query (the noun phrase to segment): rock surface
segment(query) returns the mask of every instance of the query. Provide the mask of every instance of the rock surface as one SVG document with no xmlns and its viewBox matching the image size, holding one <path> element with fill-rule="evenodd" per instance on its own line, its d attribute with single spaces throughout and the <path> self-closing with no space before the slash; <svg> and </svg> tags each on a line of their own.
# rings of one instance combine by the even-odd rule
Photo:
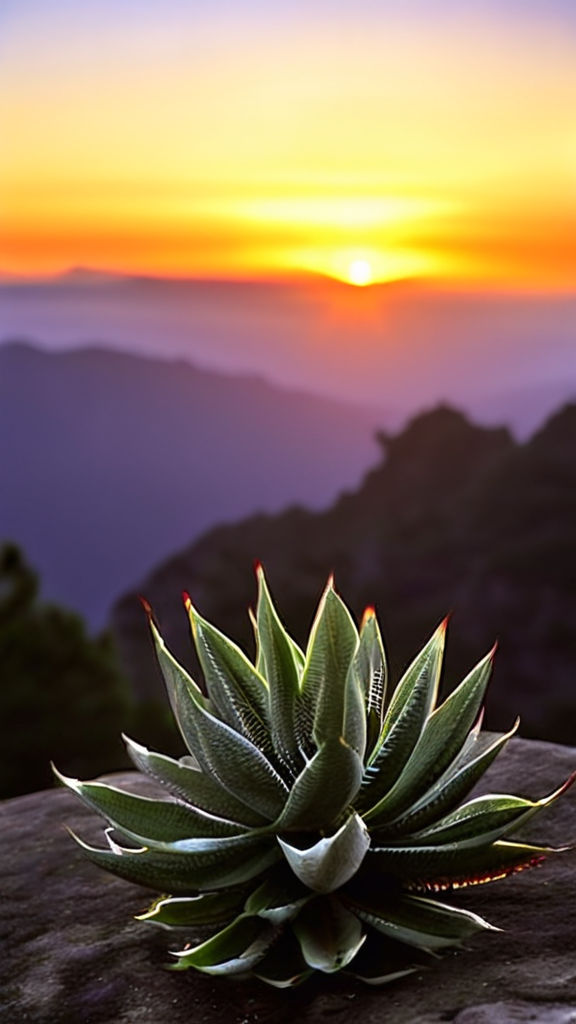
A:
<svg viewBox="0 0 576 1024">
<path fill-rule="evenodd" d="M 319 978 L 296 990 L 276 991 L 258 982 L 214 980 L 191 971 L 174 975 L 163 970 L 169 948 L 176 948 L 167 932 L 133 920 L 151 902 L 149 892 L 100 871 L 84 859 L 65 832 L 64 823 L 92 841 L 101 831 L 99 820 L 67 791 L 53 790 L 5 801 L 0 808 L 3 841 L 0 850 L 3 897 L 0 903 L 0 937 L 4 954 L 0 960 L 0 1019 L 8 1024 L 220 1024 L 282 1024 L 294 1021 L 344 1021 L 348 1024 L 439 1024 L 448 1020 L 461 1024 L 575 1024 L 576 1015 L 576 850 L 549 859 L 543 866 L 490 886 L 477 887 L 460 895 L 460 903 L 484 915 L 503 931 L 479 935 L 465 950 L 449 953 L 425 970 L 387 987 L 374 990 L 344 977 Z M 576 749 L 536 741 L 514 740 L 485 777 L 490 791 L 510 791 L 535 798 L 553 790 L 576 768 Z M 529 837 L 557 845 L 576 842 L 576 787 L 530 825 Z M 132 772 L 113 780 L 149 794 L 152 786 Z"/>
</svg>

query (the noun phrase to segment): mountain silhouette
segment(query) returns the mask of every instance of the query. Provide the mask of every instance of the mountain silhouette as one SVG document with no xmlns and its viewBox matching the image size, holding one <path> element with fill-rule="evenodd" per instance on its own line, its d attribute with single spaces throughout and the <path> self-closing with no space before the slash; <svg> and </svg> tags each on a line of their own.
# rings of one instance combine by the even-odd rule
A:
<svg viewBox="0 0 576 1024">
<path fill-rule="evenodd" d="M 45 596 L 81 611 L 95 627 L 103 624 L 111 600 L 162 559 L 216 522 L 230 521 L 258 510 L 276 510 L 293 501 L 317 508 L 329 503 L 342 488 L 355 484 L 374 457 L 373 416 L 352 405 L 270 385 L 262 378 L 205 371 L 184 361 L 141 357 L 97 347 L 52 353 L 22 342 L 0 345 L 0 463 L 3 471 L 0 498 L 0 537 L 17 542 L 40 573 Z"/>
<path fill-rule="evenodd" d="M 519 713 L 523 734 L 576 744 L 576 493 L 576 407 L 573 403 L 556 414 L 527 442 L 519 445 L 506 429 L 476 427 L 456 410 L 443 406 L 416 417 L 400 434 L 379 433 L 382 461 L 366 475 L 358 489 L 339 498 L 330 509 L 316 513 L 294 508 L 277 515 L 261 515 L 214 529 L 158 567 L 138 588 L 151 602 L 165 637 L 177 656 L 196 673 L 186 617 L 178 599 L 184 588 L 202 613 L 251 652 L 253 641 L 246 608 L 255 601 L 255 584 L 249 569 L 254 558 L 262 560 L 285 624 L 303 644 L 328 573 L 335 570 L 337 587 L 357 617 L 367 604 L 376 604 L 382 623 L 395 681 L 444 616 L 451 612 L 445 683 L 451 689 L 499 639 L 499 650 L 488 702 L 488 726 L 508 729 Z M 133 594 L 127 594 L 116 604 L 112 622 L 127 669 L 140 695 L 158 695 L 160 684 L 144 618 Z"/>
</svg>

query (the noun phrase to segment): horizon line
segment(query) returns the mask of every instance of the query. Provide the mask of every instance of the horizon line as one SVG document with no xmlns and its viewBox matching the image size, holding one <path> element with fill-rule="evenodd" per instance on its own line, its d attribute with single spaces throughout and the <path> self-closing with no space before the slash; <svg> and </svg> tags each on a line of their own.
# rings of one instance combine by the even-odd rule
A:
<svg viewBox="0 0 576 1024">
<path fill-rule="evenodd" d="M 39 273 L 16 272 L 0 267 L 0 286 L 56 286 L 71 283 L 75 278 L 80 285 L 83 277 L 87 286 L 92 278 L 95 283 L 123 283 L 136 282 L 156 284 L 167 283 L 207 286 L 289 287 L 318 285 L 352 294 L 371 294 L 384 291 L 413 290 L 432 293 L 514 296 L 527 299 L 545 297 L 565 298 L 576 297 L 576 286 L 524 283 L 513 283 L 451 278 L 436 276 L 408 276 L 372 281 L 361 286 L 339 277 L 311 270 L 243 275 L 192 274 L 156 271 L 133 272 L 123 268 L 71 265 L 59 271 Z"/>
</svg>

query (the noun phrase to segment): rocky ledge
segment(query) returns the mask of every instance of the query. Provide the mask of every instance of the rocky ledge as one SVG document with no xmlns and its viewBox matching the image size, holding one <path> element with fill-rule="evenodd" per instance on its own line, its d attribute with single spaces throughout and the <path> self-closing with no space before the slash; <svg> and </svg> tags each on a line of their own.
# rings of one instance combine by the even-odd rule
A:
<svg viewBox="0 0 576 1024">
<path fill-rule="evenodd" d="M 0 903 L 0 935 L 3 951 L 0 961 L 0 1019 L 11 1024 L 217 1024 L 256 1024 L 332 1020 L 355 1024 L 435 1024 L 451 1020 L 460 1024 L 502 1024 L 525 1022 L 573 1024 L 576 1018 L 576 850 L 558 854 L 539 867 L 489 886 L 479 886 L 460 895 L 460 902 L 483 915 L 503 931 L 481 934 L 464 949 L 447 954 L 429 968 L 387 987 L 372 989 L 344 977 L 318 978 L 295 990 L 277 991 L 257 982 L 213 979 L 190 971 L 178 974 L 164 971 L 171 939 L 167 932 L 133 920 L 152 900 L 148 891 L 103 873 L 84 859 L 65 831 L 64 823 L 91 841 L 101 832 L 101 822 L 67 791 L 55 789 L 3 802 L 0 809 L 3 840 L 0 849 L 3 897 Z M 576 749 L 535 741 L 513 740 L 487 774 L 485 786 L 493 792 L 511 791 L 534 798 L 552 791 L 576 768 Z M 531 825 L 527 837 L 560 846 L 576 842 L 576 786 L 553 807 L 543 812 Z M 132 772 L 113 779 L 144 793 L 152 786 Z"/>
</svg>

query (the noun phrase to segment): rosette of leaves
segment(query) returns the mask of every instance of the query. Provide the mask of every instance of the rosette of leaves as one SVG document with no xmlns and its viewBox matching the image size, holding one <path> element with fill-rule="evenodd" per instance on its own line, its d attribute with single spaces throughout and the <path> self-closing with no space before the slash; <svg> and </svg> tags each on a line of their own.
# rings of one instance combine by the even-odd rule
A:
<svg viewBox="0 0 576 1024">
<path fill-rule="evenodd" d="M 151 628 L 175 718 L 190 754 L 178 761 L 126 740 L 134 765 L 168 789 L 169 799 L 150 799 L 101 783 L 59 778 L 110 823 L 107 849 L 96 849 L 78 840 L 89 858 L 104 869 L 162 893 L 141 919 L 167 927 L 182 937 L 174 969 L 194 968 L 212 975 L 253 974 L 277 987 L 293 986 L 315 971 L 330 973 L 344 969 L 374 984 L 407 974 L 422 955 L 458 945 L 491 926 L 478 915 L 447 902 L 452 889 L 493 880 L 535 864 L 555 850 L 509 839 L 510 834 L 558 796 L 570 782 L 538 802 L 511 795 L 467 796 L 512 734 L 482 734 L 481 709 L 491 670 L 492 650 L 437 707 L 446 623 L 441 624 L 389 695 L 385 654 L 375 612 L 368 608 L 359 630 L 330 580 L 320 602 L 305 652 L 282 627 L 261 568 L 257 569 L 259 592 L 254 622 L 257 650 L 255 663 L 185 601 L 206 686 L 202 690 L 167 650 L 148 607 Z"/>
</svg>

